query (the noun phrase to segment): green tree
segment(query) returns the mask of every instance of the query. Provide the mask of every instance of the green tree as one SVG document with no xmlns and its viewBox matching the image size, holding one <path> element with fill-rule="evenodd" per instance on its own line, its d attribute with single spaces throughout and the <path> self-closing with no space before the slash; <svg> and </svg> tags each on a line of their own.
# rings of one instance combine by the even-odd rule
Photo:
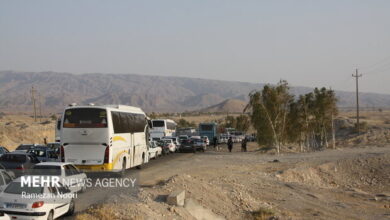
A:
<svg viewBox="0 0 390 220">
<path fill-rule="evenodd" d="M 293 96 L 289 92 L 289 87 L 287 81 L 281 81 L 275 86 L 265 85 L 262 91 L 255 91 L 249 94 L 250 100 L 244 111 L 248 112 L 253 126 L 257 132 L 257 140 L 259 144 L 264 144 L 270 146 L 275 147 L 278 153 L 280 153 L 281 146 L 287 141 L 286 127 L 290 105 L 294 102 Z"/>
<path fill-rule="evenodd" d="M 324 147 L 328 147 L 328 140 L 330 136 L 332 137 L 333 147 L 335 147 L 335 133 L 333 123 L 333 118 L 338 114 L 337 105 L 337 99 L 333 90 L 328 90 L 324 88 L 319 89 L 315 88 L 313 92 L 300 96 L 297 101 L 291 104 L 288 119 L 289 120 L 288 127 L 288 136 L 290 142 L 298 142 L 301 147 L 301 151 L 304 151 L 304 147 L 307 148 L 316 149 Z"/>
<path fill-rule="evenodd" d="M 181 128 L 192 127 L 196 127 L 196 126 L 195 122 L 190 122 L 184 119 L 180 119 L 177 124 L 177 127 Z"/>
<path fill-rule="evenodd" d="M 225 118 L 224 127 L 227 128 L 236 128 L 237 126 L 237 122 L 235 117 L 233 116 L 226 116 Z"/>
<path fill-rule="evenodd" d="M 157 119 L 158 118 L 158 114 L 154 112 L 153 112 L 148 115 L 150 119 Z"/>
<path fill-rule="evenodd" d="M 237 116 L 235 120 L 236 122 L 236 127 L 235 127 L 238 131 L 247 132 L 250 126 L 250 120 L 248 116 L 246 115 L 239 115 L 241 116 Z"/>
<path fill-rule="evenodd" d="M 57 120 L 57 115 L 55 114 L 53 114 L 50 116 L 51 120 L 55 120 L 53 121 Z"/>
</svg>

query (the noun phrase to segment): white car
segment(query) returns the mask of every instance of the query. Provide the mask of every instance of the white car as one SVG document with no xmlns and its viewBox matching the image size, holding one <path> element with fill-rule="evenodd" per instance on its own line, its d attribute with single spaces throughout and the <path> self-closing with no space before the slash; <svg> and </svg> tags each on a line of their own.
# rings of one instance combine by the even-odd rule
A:
<svg viewBox="0 0 390 220">
<path fill-rule="evenodd" d="M 172 139 L 166 138 L 166 139 L 164 138 L 162 139 L 161 139 L 168 147 L 170 152 L 175 152 L 176 150 L 176 146 L 173 141 Z"/>
<path fill-rule="evenodd" d="M 3 212 L 8 215 L 13 219 L 46 220 L 52 220 L 64 215 L 73 215 L 75 208 L 75 203 L 73 199 L 74 196 L 68 188 L 59 183 L 55 186 L 51 184 L 40 184 L 38 183 L 36 187 L 25 185 L 22 186 L 21 177 L 20 177 L 9 184 L 5 190 L 0 195 L 0 212 Z"/>
<path fill-rule="evenodd" d="M 14 178 L 13 176 L 9 174 L 6 170 L 1 170 L 0 168 L 0 192 L 2 192 L 6 187 Z M 0 219 L 1 220 L 1 217 Z"/>
<path fill-rule="evenodd" d="M 3 213 L 5 212 L 0 211 L 0 220 L 11 220 L 11 217 L 7 214 Z"/>
<path fill-rule="evenodd" d="M 43 162 L 35 165 L 32 169 L 34 175 L 51 176 L 60 176 L 60 182 L 71 190 L 71 192 L 80 192 L 78 191 L 84 192 L 86 189 L 87 176 L 71 163 L 53 162 Z"/>
<path fill-rule="evenodd" d="M 219 143 L 227 143 L 228 140 L 228 136 L 226 135 L 220 135 L 219 139 Z"/>
<path fill-rule="evenodd" d="M 180 141 L 178 137 L 164 137 L 164 139 L 172 139 L 172 140 L 176 147 L 176 151 L 179 151 L 181 146 L 181 145 Z"/>
<path fill-rule="evenodd" d="M 150 143 L 149 152 L 149 158 L 151 159 L 156 158 L 160 156 L 161 156 L 162 152 L 162 148 L 160 146 L 159 147 L 155 141 L 151 141 Z"/>
</svg>

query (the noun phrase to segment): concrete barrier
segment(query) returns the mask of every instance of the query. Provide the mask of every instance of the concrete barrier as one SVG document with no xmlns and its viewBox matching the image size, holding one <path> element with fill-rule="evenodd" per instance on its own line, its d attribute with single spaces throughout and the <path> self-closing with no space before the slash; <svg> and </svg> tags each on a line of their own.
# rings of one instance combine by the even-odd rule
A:
<svg viewBox="0 0 390 220">
<path fill-rule="evenodd" d="M 173 191 L 167 198 L 167 202 L 169 205 L 184 206 L 185 200 L 185 191 L 183 190 L 175 190 L 177 191 Z"/>
</svg>

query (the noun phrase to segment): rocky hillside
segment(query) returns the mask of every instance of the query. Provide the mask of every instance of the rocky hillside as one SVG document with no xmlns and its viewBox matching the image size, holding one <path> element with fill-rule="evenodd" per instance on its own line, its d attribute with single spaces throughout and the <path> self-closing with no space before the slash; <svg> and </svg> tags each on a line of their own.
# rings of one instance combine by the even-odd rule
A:
<svg viewBox="0 0 390 220">
<path fill-rule="evenodd" d="M 200 112 L 205 112 L 203 113 L 212 112 L 218 112 L 222 113 L 224 112 L 235 113 L 239 113 L 243 112 L 244 109 L 247 104 L 245 101 L 237 99 L 227 99 L 222 102 L 217 104 L 200 110 Z"/>
<path fill-rule="evenodd" d="M 146 111 L 171 112 L 192 111 L 207 108 L 228 99 L 235 99 L 246 101 L 249 92 L 257 89 L 261 89 L 264 84 L 212 80 L 176 77 L 149 76 L 132 74 L 78 74 L 47 72 L 23 72 L 1 71 L 0 76 L 0 111 L 31 111 L 31 96 L 30 92 L 32 85 L 39 91 L 44 112 L 50 112 L 59 111 L 70 103 L 86 104 L 92 102 L 96 104 L 120 104 L 140 106 Z M 361 94 L 361 106 L 390 106 L 390 95 L 370 94 Z M 338 92 L 341 106 L 354 106 L 354 93 L 348 92 Z M 293 90 L 297 95 L 311 90 L 311 88 L 297 87 Z"/>
</svg>

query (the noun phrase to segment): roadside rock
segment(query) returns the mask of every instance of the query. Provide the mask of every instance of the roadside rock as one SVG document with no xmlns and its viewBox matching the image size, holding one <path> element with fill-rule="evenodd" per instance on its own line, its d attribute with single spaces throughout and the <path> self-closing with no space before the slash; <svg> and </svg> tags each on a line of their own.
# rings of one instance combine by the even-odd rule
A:
<svg viewBox="0 0 390 220">
<path fill-rule="evenodd" d="M 176 190 L 170 194 L 167 198 L 167 202 L 169 205 L 184 206 L 185 200 L 185 191 L 183 190 Z"/>
</svg>

